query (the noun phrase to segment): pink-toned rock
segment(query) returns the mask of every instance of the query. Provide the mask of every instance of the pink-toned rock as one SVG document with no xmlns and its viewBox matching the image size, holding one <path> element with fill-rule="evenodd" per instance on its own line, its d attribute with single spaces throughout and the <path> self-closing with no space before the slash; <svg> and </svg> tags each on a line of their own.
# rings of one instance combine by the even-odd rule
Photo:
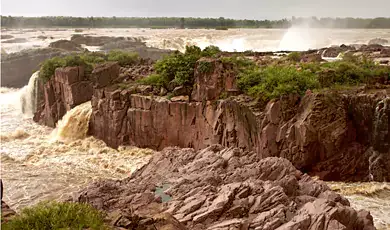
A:
<svg viewBox="0 0 390 230">
<path fill-rule="evenodd" d="M 93 184 L 88 188 L 81 192 L 76 201 L 87 202 L 106 211 L 111 212 L 115 210 L 131 210 L 146 219 L 156 211 L 170 214 L 180 221 L 188 229 L 212 229 L 216 230 L 241 229 L 300 229 L 305 230 L 324 229 L 328 230 L 337 229 L 373 229 L 372 215 L 365 211 L 357 211 L 351 208 L 344 198 L 332 191 L 321 181 L 315 181 L 309 176 L 300 172 L 286 159 L 273 157 L 260 160 L 255 152 L 244 152 L 236 148 L 225 149 L 218 145 L 214 145 L 199 151 L 191 149 L 168 148 L 154 154 L 149 163 L 134 173 L 131 177 L 121 181 L 103 181 Z M 162 204 L 155 201 L 154 196 L 151 192 L 157 186 L 165 185 L 170 187 L 164 192 L 169 195 L 171 199 Z M 224 160 L 228 154 L 229 161 Z"/>
<path fill-rule="evenodd" d="M 236 84 L 236 78 L 235 73 L 232 66 L 228 64 L 224 64 L 221 60 L 210 58 L 201 58 L 197 63 L 195 69 L 195 86 L 192 93 L 191 100 L 198 101 L 217 100 L 221 97 L 223 92 L 227 96 L 228 94 L 239 90 Z"/>
<path fill-rule="evenodd" d="M 84 67 L 66 67 L 56 69 L 55 74 L 52 78 L 45 83 L 40 81 L 39 86 L 39 91 L 41 94 L 38 98 L 38 104 L 36 113 L 34 115 L 34 121 L 51 127 L 55 127 L 56 123 L 64 116 L 66 112 L 78 105 L 90 100 L 92 96 L 93 87 L 91 82 L 84 73 Z"/>
</svg>

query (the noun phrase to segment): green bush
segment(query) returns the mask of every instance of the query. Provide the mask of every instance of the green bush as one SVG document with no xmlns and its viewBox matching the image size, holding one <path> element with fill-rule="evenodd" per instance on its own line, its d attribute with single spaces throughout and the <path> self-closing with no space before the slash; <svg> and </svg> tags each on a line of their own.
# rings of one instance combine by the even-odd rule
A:
<svg viewBox="0 0 390 230">
<path fill-rule="evenodd" d="M 287 55 L 287 60 L 289 60 L 295 62 L 300 62 L 302 57 L 301 53 L 299 52 L 292 52 Z"/>
<path fill-rule="evenodd" d="M 23 209 L 20 214 L 11 219 L 10 221 L 2 225 L 2 230 L 40 230 L 63 229 L 107 229 L 103 221 L 104 215 L 87 204 L 73 203 L 45 202 L 32 207 Z"/>
<path fill-rule="evenodd" d="M 166 83 L 166 84 L 173 80 L 177 83 L 181 85 L 192 85 L 194 76 L 194 71 L 195 65 L 197 61 L 201 56 L 202 52 L 200 48 L 195 46 L 187 46 L 184 54 L 177 52 L 165 57 L 161 60 L 157 61 L 154 67 L 157 74 L 162 78 L 161 82 Z"/>
<path fill-rule="evenodd" d="M 81 55 L 80 54 L 81 59 L 85 61 L 87 63 L 92 64 L 96 64 L 105 63 L 103 62 L 107 61 L 107 55 L 103 54 L 105 53 L 97 52 L 86 52 Z"/>
<path fill-rule="evenodd" d="M 45 82 L 47 82 L 54 74 L 56 69 L 64 66 L 65 62 L 63 58 L 59 57 L 55 57 L 44 61 L 41 65 L 39 75 L 40 78 Z"/>
<path fill-rule="evenodd" d="M 203 74 L 212 72 L 213 68 L 213 66 L 211 62 L 201 61 L 197 64 L 199 65 L 198 68 L 201 73 L 203 73 Z"/>
<path fill-rule="evenodd" d="M 216 57 L 216 55 L 222 52 L 219 48 L 220 47 L 215 46 L 211 46 L 213 45 L 206 47 L 202 52 L 202 56 L 205 57 Z"/>
<path fill-rule="evenodd" d="M 279 97 L 283 95 L 290 94 L 304 94 L 307 89 L 313 89 L 318 87 L 318 82 L 315 74 L 305 70 L 298 70 L 294 67 L 290 66 L 280 66 L 272 65 L 262 69 L 255 69 L 251 71 L 247 71 L 240 74 L 238 80 L 238 85 L 242 91 L 250 95 L 255 96 L 262 96 L 268 99 Z"/>
<path fill-rule="evenodd" d="M 56 69 L 61 67 L 80 66 L 84 66 L 87 73 L 90 73 L 96 64 L 105 62 L 107 60 L 107 56 L 105 54 L 96 52 L 87 52 L 80 55 L 73 55 L 62 57 L 55 57 L 47 60 L 42 63 L 40 67 L 39 77 L 46 83 L 55 73 Z"/>
<path fill-rule="evenodd" d="M 110 61 L 116 61 L 121 66 L 133 65 L 133 64 L 137 63 L 137 62 L 139 58 L 137 53 L 125 52 L 118 50 L 113 50 L 108 53 L 108 57 L 107 60 Z"/>
<path fill-rule="evenodd" d="M 318 77 L 322 87 L 327 87 L 331 86 L 335 84 L 342 85 L 355 85 L 361 83 L 368 83 L 374 79 L 378 77 L 384 77 L 390 73 L 390 68 L 388 67 L 377 65 L 372 61 L 365 58 L 361 60 L 341 61 L 326 63 L 322 64 L 320 69 L 321 70 L 317 71 Z"/>
<path fill-rule="evenodd" d="M 140 83 L 146 85 L 150 85 L 154 86 L 161 87 L 167 84 L 169 82 L 165 82 L 163 77 L 161 75 L 157 74 L 152 74 L 147 77 L 139 80 L 137 81 Z"/>
</svg>

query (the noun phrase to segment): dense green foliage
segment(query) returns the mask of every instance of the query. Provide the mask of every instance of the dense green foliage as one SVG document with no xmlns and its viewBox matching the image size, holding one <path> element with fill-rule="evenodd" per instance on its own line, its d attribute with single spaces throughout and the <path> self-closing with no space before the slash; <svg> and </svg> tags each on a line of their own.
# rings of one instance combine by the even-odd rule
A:
<svg viewBox="0 0 390 230">
<path fill-rule="evenodd" d="M 172 81 L 176 84 L 181 85 L 192 86 L 194 79 L 194 75 L 195 65 L 198 59 L 202 57 L 208 57 L 217 55 L 221 51 L 216 47 L 207 47 L 202 51 L 199 47 L 195 46 L 187 46 L 185 53 L 176 52 L 156 62 L 154 67 L 156 72 L 157 73 L 139 81 L 142 83 L 147 84 L 157 85 L 155 84 L 166 86 Z"/>
<path fill-rule="evenodd" d="M 390 18 L 376 18 L 372 19 L 352 18 L 297 18 L 277 20 L 241 20 L 227 19 L 222 17 L 218 18 L 190 18 L 168 17 L 143 18 L 127 17 L 90 17 L 86 18 L 78 17 L 25 17 L 1 16 L 1 26 L 18 28 L 29 27 L 77 27 L 92 28 L 114 27 L 159 28 L 213 28 L 223 30 L 230 28 L 287 28 L 295 24 L 308 24 L 310 28 L 315 27 L 338 28 L 390 28 Z"/>
<path fill-rule="evenodd" d="M 116 50 L 112 50 L 107 54 L 96 52 L 86 52 L 82 54 L 76 54 L 68 56 L 62 57 L 56 57 L 46 60 L 42 63 L 40 68 L 39 77 L 46 83 L 54 74 L 56 69 L 62 67 L 80 66 L 84 66 L 86 73 L 90 73 L 93 69 L 95 65 L 108 61 L 116 61 L 119 65 L 124 66 L 131 65 L 136 63 L 138 59 L 138 55 L 135 53 L 130 53 Z"/>
<path fill-rule="evenodd" d="M 1 226 L 2 230 L 40 230 L 63 229 L 107 229 L 104 225 L 103 219 L 104 217 L 102 213 L 86 204 L 72 203 L 45 202 L 32 207 L 23 209 L 20 214 Z"/>
<path fill-rule="evenodd" d="M 299 71 L 296 67 L 292 66 L 283 66 L 271 65 L 262 69 L 256 68 L 251 71 L 247 71 L 244 73 L 239 75 L 238 84 L 240 88 L 245 92 L 250 95 L 257 96 L 262 96 L 268 99 L 273 98 L 279 97 L 279 96 L 293 93 L 302 95 L 307 89 L 311 89 L 318 88 L 319 85 L 315 74 L 307 70 L 303 70 Z"/>
<path fill-rule="evenodd" d="M 341 61 L 322 63 L 301 63 L 297 66 L 289 63 L 281 64 L 271 64 L 262 68 L 250 64 L 250 60 L 245 61 L 227 60 L 239 66 L 238 83 L 239 88 L 245 93 L 254 96 L 260 96 L 269 99 L 278 97 L 284 95 L 294 93 L 302 95 L 309 89 L 319 89 L 340 86 L 340 85 L 349 86 L 365 83 L 375 82 L 376 79 L 381 77 L 390 79 L 390 67 L 377 65 L 373 62 L 365 58 L 357 58 L 349 59 L 347 58 Z M 294 54 L 287 59 L 295 59 L 296 54 Z"/>
<path fill-rule="evenodd" d="M 116 61 L 121 66 L 133 65 L 134 64 L 138 61 L 138 54 L 136 53 L 131 53 L 125 52 L 118 50 L 113 50 L 111 51 L 110 51 L 107 57 L 107 60 L 110 61 Z"/>
</svg>

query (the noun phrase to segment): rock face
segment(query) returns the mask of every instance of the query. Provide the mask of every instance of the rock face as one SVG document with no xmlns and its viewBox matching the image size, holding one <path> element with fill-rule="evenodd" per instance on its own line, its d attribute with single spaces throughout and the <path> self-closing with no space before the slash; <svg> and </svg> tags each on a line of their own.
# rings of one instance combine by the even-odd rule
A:
<svg viewBox="0 0 390 230">
<path fill-rule="evenodd" d="M 195 75 L 196 75 L 195 81 L 195 85 L 194 89 L 192 93 L 192 100 L 197 101 L 201 101 L 205 100 L 207 101 L 216 100 L 220 99 L 220 96 L 230 96 L 227 94 L 234 94 L 240 92 L 236 84 L 236 75 L 234 71 L 233 66 L 228 64 L 223 64 L 221 60 L 217 59 L 209 58 L 202 58 L 197 62 Z"/>
<path fill-rule="evenodd" d="M 93 135 L 105 141 L 109 146 L 116 147 L 120 145 L 135 145 L 141 147 L 147 147 L 160 150 L 165 147 L 169 146 L 192 147 L 198 149 L 203 148 L 215 143 L 220 143 L 226 146 L 234 146 L 246 149 L 252 149 L 257 146 L 257 136 L 258 132 L 256 119 L 249 109 L 234 101 L 222 101 L 194 102 L 190 103 L 184 102 L 173 102 L 164 98 L 156 98 L 149 96 L 137 95 L 128 90 L 123 90 L 112 88 L 102 88 L 94 91 L 92 100 L 93 114 L 91 118 L 90 128 Z"/>
<path fill-rule="evenodd" d="M 60 49 L 68 51 L 85 51 L 85 49 L 81 47 L 82 46 L 78 44 L 71 41 L 65 40 L 60 40 L 50 43 L 49 47 L 54 48 Z"/>
<path fill-rule="evenodd" d="M 28 50 L 17 53 L 5 55 L 2 54 L 1 63 L 1 85 L 4 87 L 10 87 L 19 88 L 25 86 L 28 82 L 33 72 L 37 71 L 39 68 L 39 64 L 45 60 L 56 56 L 65 55 L 64 51 L 56 49 L 48 48 L 43 49 Z"/>
<path fill-rule="evenodd" d="M 104 87 L 112 83 L 110 82 L 118 77 L 120 66 L 115 62 L 109 62 L 97 66 L 93 71 L 91 75 L 86 75 L 83 67 L 68 67 L 56 69 L 54 76 L 47 83 L 40 82 L 40 92 L 43 92 L 43 96 L 38 103 L 38 107 L 37 111 L 34 115 L 34 121 L 54 128 L 56 124 L 66 113 L 66 112 L 78 105 L 91 100 L 94 88 Z"/>
<path fill-rule="evenodd" d="M 51 127 L 55 127 L 57 122 L 64 116 L 66 112 L 80 104 L 90 100 L 92 93 L 92 83 L 84 73 L 84 67 L 67 67 L 56 69 L 55 74 L 47 83 L 40 82 L 40 90 L 44 95 L 38 103 L 38 107 L 37 111 L 34 115 L 34 121 Z"/>
<path fill-rule="evenodd" d="M 138 95 L 132 90 L 109 87 L 95 90 L 92 99 L 93 112 L 90 125 L 91 134 L 103 140 L 110 146 L 133 145 L 161 150 L 168 146 L 192 147 L 199 150 L 213 144 L 220 144 L 227 147 L 237 147 L 255 151 L 263 158 L 274 156 L 287 158 L 299 169 L 326 180 L 345 180 L 358 181 L 370 179 L 369 158 L 374 162 L 383 162 L 383 160 L 377 161 L 368 150 L 372 146 L 376 145 L 371 133 L 375 133 L 380 143 L 387 147 L 390 142 L 389 136 L 385 134 L 389 129 L 384 120 L 379 128 L 374 129 L 376 104 L 389 97 L 389 90 L 379 90 L 371 92 L 333 93 L 329 92 L 309 94 L 302 98 L 293 95 L 269 102 L 264 109 L 256 105 L 251 106 L 241 101 L 239 96 L 221 100 L 217 99 L 236 92 L 235 79 L 218 61 L 205 59 L 200 61 L 210 64 L 212 71 L 201 72 L 199 62 L 195 74 L 195 86 L 190 99 L 181 97 L 169 100 L 163 97 Z M 390 180 L 387 172 L 390 171 L 388 164 L 375 163 L 374 170 L 386 176 L 376 176 L 375 180 Z M 384 106 L 382 110 L 388 111 L 388 107 Z M 385 147 L 378 147 L 382 153 Z M 377 115 L 383 120 L 384 115 Z"/>
<path fill-rule="evenodd" d="M 112 213 L 127 212 L 131 209 L 132 216 L 142 216 L 144 222 L 152 221 L 156 212 L 174 216 L 187 229 L 281 229 L 374 229 L 372 216 L 366 210 L 356 211 L 349 206 L 348 200 L 332 191 L 321 181 L 314 181 L 311 177 L 296 170 L 288 160 L 275 157 L 260 159 L 258 154 L 234 148 L 225 149 L 219 145 L 213 145 L 203 150 L 168 148 L 154 155 L 149 163 L 136 172 L 129 178 L 122 181 L 104 181 L 93 184 L 74 198 L 75 201 L 89 203 L 98 208 Z M 117 227 L 119 222 L 130 225 L 132 218 L 125 215 L 119 215 L 114 223 Z M 183 229 L 183 226 L 177 225 L 169 229 Z"/>
</svg>

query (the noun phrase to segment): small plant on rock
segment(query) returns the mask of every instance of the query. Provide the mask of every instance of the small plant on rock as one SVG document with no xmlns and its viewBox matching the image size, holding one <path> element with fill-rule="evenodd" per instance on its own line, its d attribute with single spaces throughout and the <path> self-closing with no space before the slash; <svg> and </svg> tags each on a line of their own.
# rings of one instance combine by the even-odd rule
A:
<svg viewBox="0 0 390 230">
<path fill-rule="evenodd" d="M 126 66 L 136 64 L 139 58 L 137 53 L 125 52 L 118 50 L 113 50 L 109 52 L 107 60 L 110 61 L 116 61 L 121 66 Z"/>
</svg>

